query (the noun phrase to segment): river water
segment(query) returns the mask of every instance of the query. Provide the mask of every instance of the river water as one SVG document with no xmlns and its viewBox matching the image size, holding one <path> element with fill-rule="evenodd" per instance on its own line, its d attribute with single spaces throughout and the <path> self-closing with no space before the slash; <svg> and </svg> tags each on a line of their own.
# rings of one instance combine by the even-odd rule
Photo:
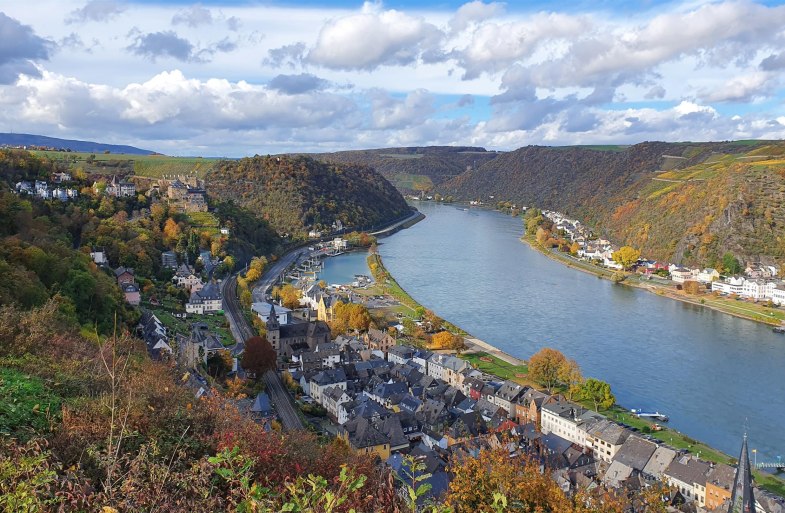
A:
<svg viewBox="0 0 785 513">
<path fill-rule="evenodd" d="M 514 356 L 527 359 L 543 346 L 554 347 L 578 362 L 585 375 L 609 381 L 619 403 L 628 407 L 658 410 L 669 415 L 671 426 L 731 455 L 737 456 L 746 422 L 751 449 L 758 449 L 758 461 L 774 461 L 778 455 L 785 456 L 785 336 L 774 334 L 769 327 L 603 280 L 557 263 L 519 241 L 522 231 L 522 220 L 496 212 L 429 203 L 416 204 L 427 219 L 380 242 L 380 252 L 388 269 L 404 289 L 422 304 L 471 333 Z M 353 259 L 351 274 L 368 272 L 359 256 L 352 255 L 330 260 Z"/>
</svg>

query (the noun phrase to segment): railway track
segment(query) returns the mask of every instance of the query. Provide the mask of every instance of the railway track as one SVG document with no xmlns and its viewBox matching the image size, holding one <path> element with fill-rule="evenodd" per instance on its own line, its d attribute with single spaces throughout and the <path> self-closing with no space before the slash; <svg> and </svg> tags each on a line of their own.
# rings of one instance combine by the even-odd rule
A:
<svg viewBox="0 0 785 513">
<path fill-rule="evenodd" d="M 302 430 L 304 427 L 291 398 L 277 372 L 270 370 L 263 375 L 267 391 L 277 411 L 284 430 Z M 224 289 L 223 304 L 225 313 L 229 319 L 233 334 L 237 344 L 233 349 L 235 353 L 242 351 L 246 340 L 255 334 L 244 315 L 237 294 L 236 275 L 227 279 Z"/>
</svg>

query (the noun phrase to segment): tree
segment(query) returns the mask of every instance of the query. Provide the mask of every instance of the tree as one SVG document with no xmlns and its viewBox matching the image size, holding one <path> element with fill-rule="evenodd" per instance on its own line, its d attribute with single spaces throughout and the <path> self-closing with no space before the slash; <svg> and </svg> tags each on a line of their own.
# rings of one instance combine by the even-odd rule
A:
<svg viewBox="0 0 785 513">
<path fill-rule="evenodd" d="M 733 275 L 738 274 L 742 271 L 741 265 L 738 259 L 730 252 L 726 252 L 722 258 L 722 266 L 725 274 Z"/>
<path fill-rule="evenodd" d="M 536 239 L 538 243 L 543 245 L 547 242 L 550 237 L 550 231 L 546 230 L 542 227 L 538 227 L 536 231 Z"/>
<path fill-rule="evenodd" d="M 293 309 L 300 307 L 299 301 L 302 295 L 300 290 L 290 284 L 286 284 L 281 288 L 279 293 L 281 302 L 286 308 Z"/>
<path fill-rule="evenodd" d="M 444 321 L 440 317 L 430 310 L 425 310 L 424 314 L 422 318 L 424 322 L 428 327 L 428 331 L 432 332 L 436 332 L 442 329 Z"/>
<path fill-rule="evenodd" d="M 683 289 L 687 294 L 694 295 L 698 295 L 700 292 L 700 286 L 698 282 L 694 280 L 688 280 L 683 283 Z"/>
<path fill-rule="evenodd" d="M 450 348 L 452 344 L 453 338 L 453 334 L 448 331 L 442 331 L 433 335 L 431 339 L 431 344 L 433 349 L 441 349 Z"/>
<path fill-rule="evenodd" d="M 569 249 L 569 253 L 572 255 L 577 255 L 581 247 L 579 243 L 577 242 L 573 242 Z"/>
<path fill-rule="evenodd" d="M 572 400 L 572 395 L 580 391 L 580 386 L 583 381 L 583 377 L 581 373 L 580 368 L 576 361 L 572 359 L 565 359 L 559 369 L 559 374 L 558 379 L 568 387 L 568 395 L 570 400 Z"/>
<path fill-rule="evenodd" d="M 253 373 L 258 377 L 268 370 L 275 369 L 276 365 L 277 356 L 275 351 L 269 342 L 261 337 L 256 336 L 248 339 L 245 344 L 245 349 L 241 361 L 242 367 L 247 371 Z"/>
<path fill-rule="evenodd" d="M 628 246 L 624 246 L 612 254 L 612 259 L 617 263 L 621 265 L 625 270 L 629 269 L 634 265 L 635 265 L 640 257 L 640 251 Z"/>
<path fill-rule="evenodd" d="M 582 399 L 592 401 L 596 411 L 606 410 L 612 407 L 615 403 L 615 397 L 611 391 L 610 385 L 603 381 L 592 378 L 588 378 L 581 387 L 581 395 Z"/>
<path fill-rule="evenodd" d="M 550 393 L 554 385 L 559 382 L 562 369 L 567 359 L 560 351 L 550 348 L 543 348 L 531 357 L 528 365 L 529 373 L 532 378 L 545 386 Z"/>
<path fill-rule="evenodd" d="M 172 248 L 180 239 L 181 233 L 181 229 L 179 225 L 170 217 L 165 222 L 163 231 L 164 237 L 164 242 L 168 247 Z"/>
</svg>

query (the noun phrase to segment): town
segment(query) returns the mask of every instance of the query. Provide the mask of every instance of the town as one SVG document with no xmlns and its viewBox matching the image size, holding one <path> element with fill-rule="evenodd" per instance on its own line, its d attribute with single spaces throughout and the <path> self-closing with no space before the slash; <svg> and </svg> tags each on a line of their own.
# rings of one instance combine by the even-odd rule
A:
<svg viewBox="0 0 785 513">
<path fill-rule="evenodd" d="M 457 355 L 400 344 L 394 329 L 383 331 L 372 327 L 331 336 L 330 324 L 340 297 L 310 286 L 310 295 L 301 297 L 301 307 L 290 309 L 272 302 L 254 302 L 252 311 L 265 328 L 266 340 L 275 352 L 275 369 L 303 412 L 306 426 L 328 437 L 342 438 L 355 453 L 372 457 L 396 472 L 403 473 L 402 456 L 411 455 L 424 463 L 429 491 L 417 500 L 438 499 L 448 488 L 451 477 L 448 463 L 456 458 L 476 456 L 481 448 L 502 448 L 512 455 L 525 454 L 540 462 L 541 470 L 550 473 L 566 494 L 597 485 L 621 494 L 666 482 L 669 492 L 667 503 L 675 511 L 727 511 L 732 498 L 752 486 L 748 470 L 739 474 L 729 465 L 706 461 L 688 451 L 677 449 L 633 427 L 624 425 L 570 400 L 563 393 L 551 393 L 480 371 Z M 198 373 L 215 354 L 224 353 L 232 362 L 232 374 L 253 379 L 255 375 L 238 364 L 242 358 L 237 345 L 227 347 L 202 323 L 193 323 L 189 336 L 167 337 L 168 329 L 156 316 L 146 311 L 139 328 L 153 358 L 173 358 L 194 377 L 190 380 L 198 397 L 211 393 L 209 385 Z M 240 409 L 269 429 L 280 429 L 276 402 L 266 390 L 237 402 Z M 186 312 L 220 312 L 231 298 L 223 298 L 218 285 L 212 283 L 192 293 Z M 756 488 L 757 512 L 778 513 L 785 511 L 782 499 Z"/>
</svg>

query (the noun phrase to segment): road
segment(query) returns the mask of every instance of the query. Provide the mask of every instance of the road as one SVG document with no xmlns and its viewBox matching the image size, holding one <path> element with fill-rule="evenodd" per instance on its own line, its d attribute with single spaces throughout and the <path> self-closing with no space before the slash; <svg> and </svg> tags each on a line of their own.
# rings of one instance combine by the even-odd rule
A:
<svg viewBox="0 0 785 513">
<path fill-rule="evenodd" d="M 262 277 L 254 287 L 252 293 L 254 302 L 262 302 L 266 300 L 265 294 L 267 290 L 277 283 L 286 268 L 298 260 L 301 253 L 308 253 L 307 249 L 300 248 L 285 254 L 266 269 Z"/>
<path fill-rule="evenodd" d="M 233 354 L 238 355 L 244 348 L 244 341 L 254 335 L 253 329 L 249 325 L 242 311 L 237 294 L 236 274 L 226 280 L 223 285 L 223 303 L 225 314 L 229 320 L 232 333 L 237 343 L 232 349 Z M 298 430 L 305 429 L 296 411 L 291 397 L 284 386 L 280 377 L 277 372 L 271 370 L 266 372 L 263 377 L 266 385 L 266 389 L 278 413 L 284 429 L 289 430 Z M 273 265 L 262 280 L 266 279 L 267 275 L 272 274 Z"/>
</svg>

